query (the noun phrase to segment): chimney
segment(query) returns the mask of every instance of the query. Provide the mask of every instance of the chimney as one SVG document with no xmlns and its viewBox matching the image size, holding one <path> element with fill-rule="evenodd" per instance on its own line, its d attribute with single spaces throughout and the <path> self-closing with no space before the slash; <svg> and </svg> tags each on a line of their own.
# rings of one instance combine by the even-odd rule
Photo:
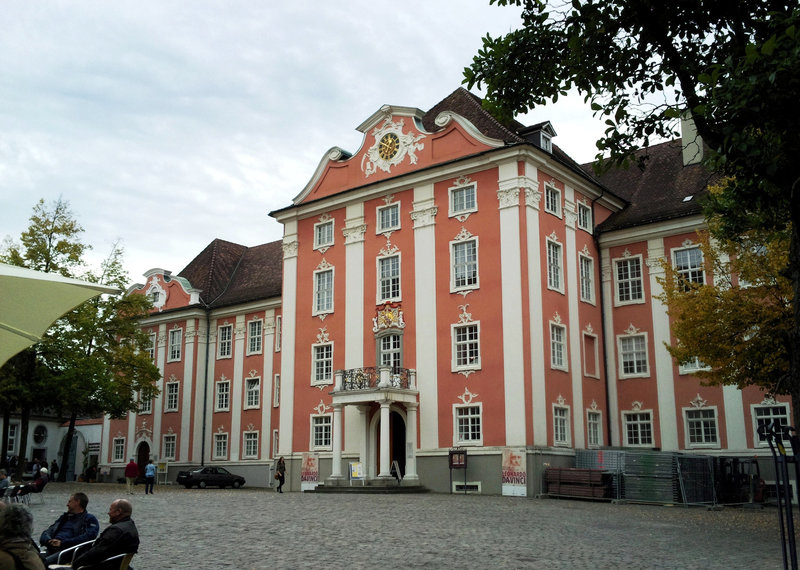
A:
<svg viewBox="0 0 800 570">
<path fill-rule="evenodd" d="M 689 111 L 684 111 L 681 117 L 682 151 L 683 163 L 684 166 L 700 163 L 703 159 L 703 144 L 702 139 L 697 133 L 696 128 Z"/>
</svg>

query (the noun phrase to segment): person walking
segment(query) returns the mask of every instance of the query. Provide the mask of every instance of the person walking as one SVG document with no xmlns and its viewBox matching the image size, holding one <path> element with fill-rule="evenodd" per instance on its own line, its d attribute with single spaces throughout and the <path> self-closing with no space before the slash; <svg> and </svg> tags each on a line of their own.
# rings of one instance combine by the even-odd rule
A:
<svg viewBox="0 0 800 570">
<path fill-rule="evenodd" d="M 285 482 L 285 477 L 286 467 L 285 462 L 283 457 L 281 456 L 278 460 L 276 467 L 276 478 L 278 479 L 279 483 L 277 490 L 278 493 L 282 493 L 282 487 Z"/>
<path fill-rule="evenodd" d="M 156 472 L 156 467 L 151 458 L 145 468 L 145 494 L 154 494 L 153 491 L 155 482 Z"/>
<path fill-rule="evenodd" d="M 51 480 L 56 480 L 59 469 L 58 463 L 57 463 L 56 459 L 53 459 L 50 466 L 50 474 Z"/>
<path fill-rule="evenodd" d="M 138 476 L 139 472 L 138 466 L 132 457 L 127 465 L 126 464 L 124 475 L 126 479 L 127 487 L 127 491 L 129 495 L 134 494 L 134 485 L 135 481 Z"/>
</svg>

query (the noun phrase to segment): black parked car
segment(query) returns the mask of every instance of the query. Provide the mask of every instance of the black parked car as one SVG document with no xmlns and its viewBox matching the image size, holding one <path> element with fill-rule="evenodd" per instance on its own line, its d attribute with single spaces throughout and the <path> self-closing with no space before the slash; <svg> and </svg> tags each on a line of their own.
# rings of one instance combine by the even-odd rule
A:
<svg viewBox="0 0 800 570">
<path fill-rule="evenodd" d="M 182 471 L 178 473 L 177 480 L 177 484 L 184 485 L 187 489 L 194 487 L 204 488 L 208 486 L 216 486 L 222 488 L 228 487 L 239 488 L 245 484 L 245 478 L 231 473 L 223 467 L 200 467 L 190 471 Z"/>
</svg>

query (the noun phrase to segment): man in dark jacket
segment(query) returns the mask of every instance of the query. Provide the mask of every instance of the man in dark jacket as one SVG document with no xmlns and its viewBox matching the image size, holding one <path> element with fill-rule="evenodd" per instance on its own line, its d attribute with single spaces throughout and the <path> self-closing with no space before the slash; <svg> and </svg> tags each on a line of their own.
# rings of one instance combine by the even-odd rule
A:
<svg viewBox="0 0 800 570">
<path fill-rule="evenodd" d="M 111 505 L 108 512 L 109 520 L 112 524 L 101 533 L 90 549 L 79 554 L 73 561 L 72 566 L 75 568 L 92 565 L 93 570 L 110 570 L 119 567 L 119 563 L 108 565 L 102 565 L 101 562 L 113 556 L 125 553 L 134 553 L 138 551 L 139 541 L 138 532 L 134 521 L 130 518 L 132 513 L 132 506 L 130 502 L 124 499 L 116 499 Z"/>
<path fill-rule="evenodd" d="M 99 532 L 99 522 L 95 516 L 87 512 L 88 498 L 85 493 L 78 492 L 68 498 L 67 511 L 63 514 L 48 528 L 41 535 L 39 544 L 47 549 L 47 564 L 56 564 L 58 553 L 62 550 L 96 538 Z"/>
</svg>

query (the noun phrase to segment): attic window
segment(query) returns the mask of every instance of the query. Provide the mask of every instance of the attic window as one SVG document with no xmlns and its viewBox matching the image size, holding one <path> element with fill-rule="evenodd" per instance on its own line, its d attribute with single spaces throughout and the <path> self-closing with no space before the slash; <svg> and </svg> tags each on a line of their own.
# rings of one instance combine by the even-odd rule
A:
<svg viewBox="0 0 800 570">
<path fill-rule="evenodd" d="M 688 202 L 692 200 L 693 199 L 693 195 L 689 195 L 685 197 L 684 197 L 682 201 L 683 203 Z"/>
<path fill-rule="evenodd" d="M 552 152 L 552 144 L 551 137 L 546 133 L 543 130 L 540 134 L 541 140 L 541 148 L 548 152 Z"/>
</svg>

